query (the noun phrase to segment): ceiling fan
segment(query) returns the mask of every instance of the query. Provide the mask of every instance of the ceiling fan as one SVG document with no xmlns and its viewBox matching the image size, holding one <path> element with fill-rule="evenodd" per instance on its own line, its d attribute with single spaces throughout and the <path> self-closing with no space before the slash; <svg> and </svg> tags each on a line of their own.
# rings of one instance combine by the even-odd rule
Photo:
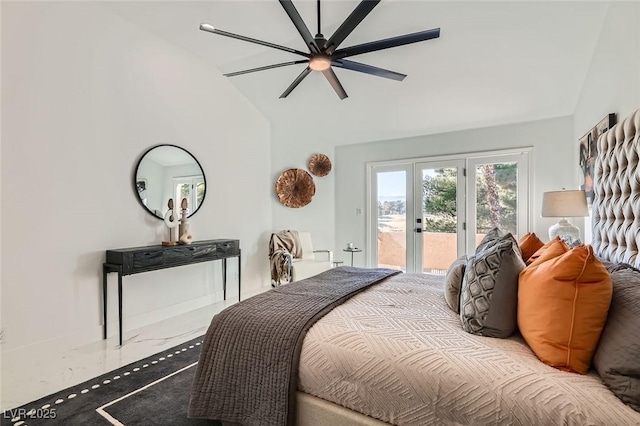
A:
<svg viewBox="0 0 640 426">
<path fill-rule="evenodd" d="M 283 93 L 279 98 L 286 98 L 312 70 L 322 72 L 339 97 L 345 99 L 347 94 L 331 67 L 337 67 L 395 80 L 402 81 L 407 75 L 345 59 L 352 56 L 427 40 L 440 37 L 440 28 L 398 36 L 338 49 L 341 44 L 364 18 L 373 10 L 380 0 L 362 0 L 328 40 L 321 32 L 320 0 L 317 1 L 317 21 L 318 33 L 313 37 L 291 0 L 278 0 L 307 45 L 309 53 L 304 52 L 291 48 L 260 40 L 220 30 L 207 23 L 200 24 L 200 30 L 265 46 L 296 54 L 307 59 L 280 63 L 224 74 L 228 77 L 292 65 L 307 63 L 306 67 Z"/>
</svg>

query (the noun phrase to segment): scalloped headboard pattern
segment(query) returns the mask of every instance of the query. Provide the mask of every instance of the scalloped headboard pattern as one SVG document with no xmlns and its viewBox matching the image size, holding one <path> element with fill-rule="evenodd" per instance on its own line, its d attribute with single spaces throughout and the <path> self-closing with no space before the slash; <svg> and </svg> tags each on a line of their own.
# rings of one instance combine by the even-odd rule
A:
<svg viewBox="0 0 640 426">
<path fill-rule="evenodd" d="M 640 160 L 640 109 L 603 134 L 598 140 L 594 176 L 593 229 L 593 238 L 592 245 L 596 254 L 602 259 L 612 262 L 624 262 L 640 268 L 640 260 L 638 253 L 640 242 L 640 169 L 638 168 Z"/>
</svg>

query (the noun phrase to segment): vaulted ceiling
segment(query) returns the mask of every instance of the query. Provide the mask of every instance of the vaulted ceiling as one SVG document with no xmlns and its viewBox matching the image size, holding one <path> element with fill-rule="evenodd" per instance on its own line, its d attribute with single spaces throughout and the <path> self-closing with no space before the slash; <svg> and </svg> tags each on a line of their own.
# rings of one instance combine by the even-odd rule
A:
<svg viewBox="0 0 640 426">
<path fill-rule="evenodd" d="M 408 78 L 400 82 L 341 69 L 335 70 L 349 97 L 341 101 L 320 73 L 312 73 L 285 99 L 278 98 L 306 65 L 302 64 L 233 77 L 229 80 L 269 120 L 279 137 L 292 139 L 321 134 L 327 143 L 343 144 L 443 132 L 569 115 L 573 114 L 609 4 L 600 2 L 448 1 L 417 1 L 383 0 L 343 43 L 342 47 L 438 27 L 442 35 L 437 39 L 357 56 L 353 60 L 407 74 Z M 293 54 L 200 31 L 199 24 L 205 22 L 223 30 L 307 51 L 304 42 L 277 0 L 257 1 L 169 2 L 127 2 L 107 3 L 106 7 L 133 23 L 205 59 L 223 73 L 299 59 Z M 359 2 L 351 0 L 322 2 L 322 32 L 328 38 Z M 316 1 L 293 1 L 312 33 L 316 33 Z"/>
</svg>

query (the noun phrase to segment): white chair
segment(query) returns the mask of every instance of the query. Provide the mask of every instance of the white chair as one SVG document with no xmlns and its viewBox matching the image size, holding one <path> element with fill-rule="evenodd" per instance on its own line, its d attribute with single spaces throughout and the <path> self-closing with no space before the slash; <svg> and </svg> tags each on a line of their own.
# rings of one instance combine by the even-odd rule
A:
<svg viewBox="0 0 640 426">
<path fill-rule="evenodd" d="M 302 258 L 297 258 L 289 257 L 290 276 L 292 281 L 298 281 L 316 275 L 333 267 L 333 252 L 329 250 L 314 250 L 312 243 L 310 232 L 298 232 L 298 233 L 302 251 Z M 316 253 L 322 254 L 316 257 Z"/>
</svg>

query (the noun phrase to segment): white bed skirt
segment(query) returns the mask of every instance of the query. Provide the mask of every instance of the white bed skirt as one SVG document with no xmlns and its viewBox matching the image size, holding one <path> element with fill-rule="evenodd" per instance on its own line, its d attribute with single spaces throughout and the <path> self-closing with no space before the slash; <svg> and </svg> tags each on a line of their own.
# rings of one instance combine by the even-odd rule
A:
<svg viewBox="0 0 640 426">
<path fill-rule="evenodd" d="M 297 391 L 297 403 L 296 426 L 337 426 L 341 425 L 360 426 L 389 426 L 389 424 L 348 409 L 308 394 Z"/>
</svg>

